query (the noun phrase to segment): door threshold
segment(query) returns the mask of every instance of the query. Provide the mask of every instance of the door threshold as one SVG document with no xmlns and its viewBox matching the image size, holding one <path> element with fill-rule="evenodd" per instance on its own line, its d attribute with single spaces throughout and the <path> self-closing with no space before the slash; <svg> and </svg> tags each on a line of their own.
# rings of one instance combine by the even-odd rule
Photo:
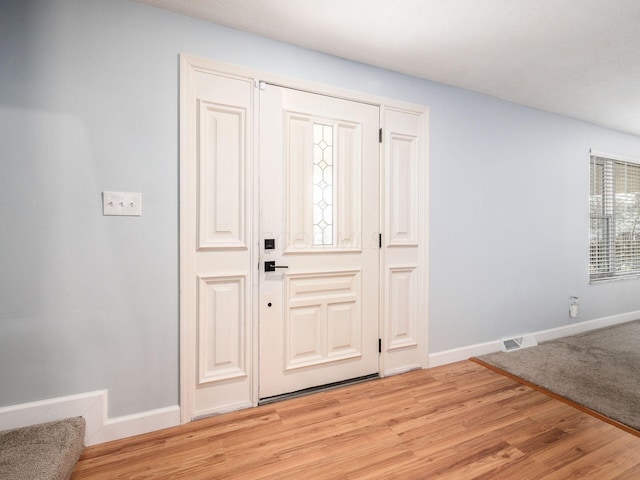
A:
<svg viewBox="0 0 640 480">
<path fill-rule="evenodd" d="M 330 390 L 345 386 L 352 385 L 380 378 L 378 373 L 371 374 L 341 381 L 304 389 L 292 392 L 263 398 L 259 400 L 258 405 L 265 405 L 281 401 L 300 397 L 316 393 Z"/>
</svg>

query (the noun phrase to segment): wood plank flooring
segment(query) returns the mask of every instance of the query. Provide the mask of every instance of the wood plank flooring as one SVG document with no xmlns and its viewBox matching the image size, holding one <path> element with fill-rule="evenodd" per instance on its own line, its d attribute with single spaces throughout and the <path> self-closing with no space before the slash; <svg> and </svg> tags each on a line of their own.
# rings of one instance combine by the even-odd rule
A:
<svg viewBox="0 0 640 480">
<path fill-rule="evenodd" d="M 413 372 L 197 421 L 178 427 L 86 448 L 71 479 L 302 479 L 306 480 L 339 479 L 536 479 L 609 479 L 628 480 L 640 478 L 640 438 L 475 363 L 467 361 L 431 369 Z"/>
</svg>

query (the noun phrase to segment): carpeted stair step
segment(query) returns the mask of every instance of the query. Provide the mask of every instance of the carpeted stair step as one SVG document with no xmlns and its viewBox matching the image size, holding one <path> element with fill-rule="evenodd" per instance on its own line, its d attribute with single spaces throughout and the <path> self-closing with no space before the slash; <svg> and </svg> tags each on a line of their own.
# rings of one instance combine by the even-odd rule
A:
<svg viewBox="0 0 640 480">
<path fill-rule="evenodd" d="M 68 480 L 83 449 L 85 430 L 85 420 L 81 417 L 76 417 L 63 420 L 56 421 L 4 431 L 0 431 L 0 480 Z"/>
</svg>

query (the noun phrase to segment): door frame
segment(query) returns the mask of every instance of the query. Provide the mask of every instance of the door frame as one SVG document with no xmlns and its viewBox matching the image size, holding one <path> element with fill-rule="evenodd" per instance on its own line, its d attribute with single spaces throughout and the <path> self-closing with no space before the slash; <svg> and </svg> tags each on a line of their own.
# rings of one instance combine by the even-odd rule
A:
<svg viewBox="0 0 640 480">
<path fill-rule="evenodd" d="M 179 222 L 179 352 L 180 417 L 183 424 L 191 421 L 196 350 L 196 321 L 198 310 L 194 292 L 195 262 L 193 250 L 187 243 L 188 233 L 197 229 L 196 219 L 188 209 L 193 186 L 186 184 L 194 148 L 188 144 L 187 119 L 194 113 L 190 102 L 193 90 L 193 71 L 205 71 L 228 77 L 251 81 L 258 91 L 260 82 L 373 105 L 380 107 L 380 124 L 383 134 L 379 157 L 380 165 L 380 232 L 386 236 L 388 225 L 385 218 L 388 201 L 385 197 L 386 173 L 385 144 L 393 132 L 388 132 L 384 122 L 388 112 L 407 113 L 419 118 L 420 139 L 418 157 L 417 204 L 417 241 L 418 255 L 417 266 L 419 292 L 416 309 L 417 320 L 415 336 L 417 337 L 418 361 L 400 368 L 386 366 L 385 361 L 390 353 L 383 347 L 379 359 L 379 375 L 384 376 L 428 366 L 429 314 L 429 225 L 430 221 L 429 188 L 429 107 L 304 80 L 296 79 L 186 54 L 180 54 L 180 79 Z M 249 284 L 248 293 L 251 307 L 248 316 L 248 342 L 251 360 L 247 368 L 251 383 L 251 391 L 246 403 L 221 408 L 214 413 L 221 413 L 258 404 L 259 332 L 259 271 L 255 268 L 248 273 Z M 248 203 L 250 251 L 251 265 L 257 266 L 260 258 L 259 231 L 259 129 L 252 128 L 250 190 L 245 197 Z M 385 240 L 379 256 L 379 337 L 385 338 L 386 315 L 388 308 L 386 296 L 388 268 L 385 252 L 389 247 Z M 258 126 L 259 113 L 258 96 L 254 95 L 252 100 L 251 123 Z"/>
</svg>

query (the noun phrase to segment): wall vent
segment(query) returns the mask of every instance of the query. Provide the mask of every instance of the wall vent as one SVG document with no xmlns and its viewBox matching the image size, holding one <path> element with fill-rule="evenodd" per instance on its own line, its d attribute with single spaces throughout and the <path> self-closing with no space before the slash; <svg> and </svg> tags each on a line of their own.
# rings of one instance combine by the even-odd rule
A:
<svg viewBox="0 0 640 480">
<path fill-rule="evenodd" d="M 531 334 L 522 336 L 509 338 L 504 338 L 500 340 L 501 350 L 507 352 L 508 352 L 538 345 L 535 337 Z"/>
</svg>

